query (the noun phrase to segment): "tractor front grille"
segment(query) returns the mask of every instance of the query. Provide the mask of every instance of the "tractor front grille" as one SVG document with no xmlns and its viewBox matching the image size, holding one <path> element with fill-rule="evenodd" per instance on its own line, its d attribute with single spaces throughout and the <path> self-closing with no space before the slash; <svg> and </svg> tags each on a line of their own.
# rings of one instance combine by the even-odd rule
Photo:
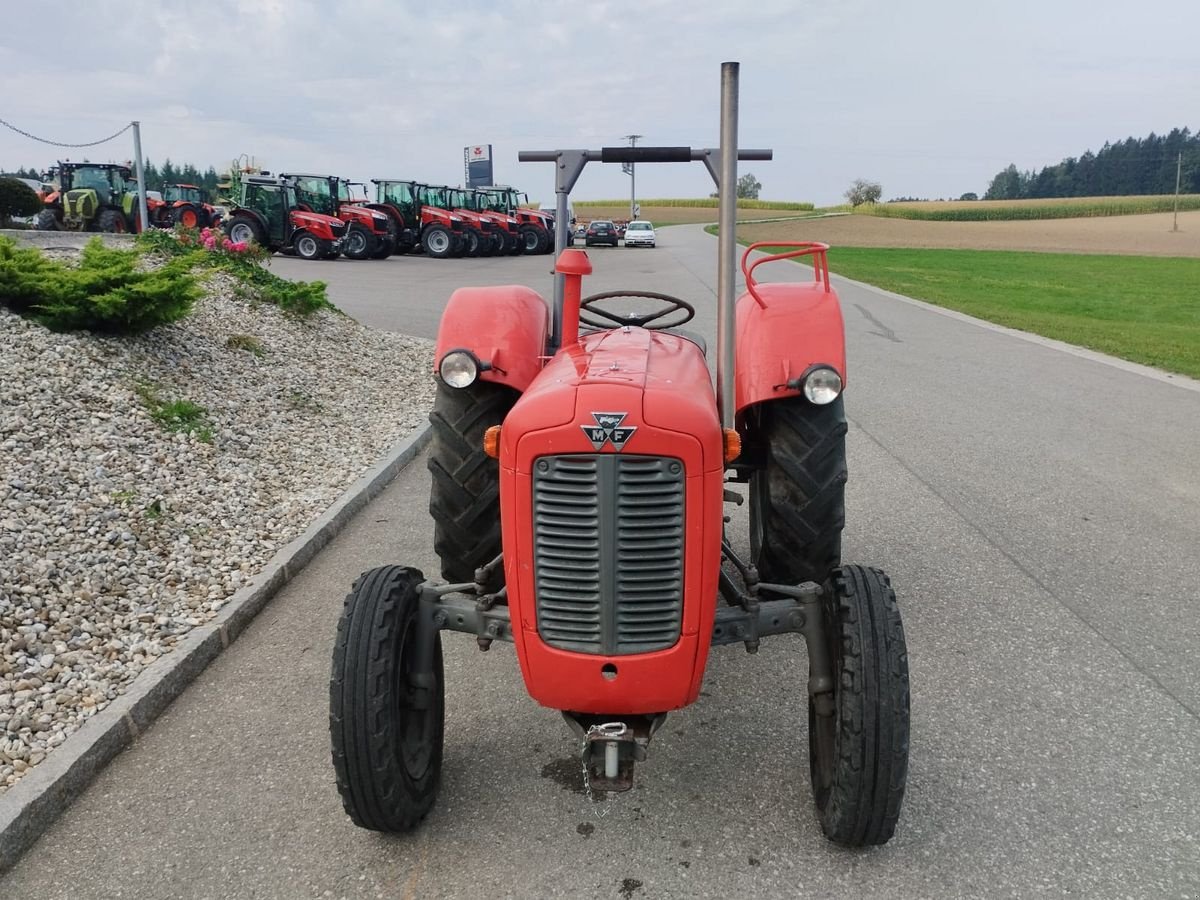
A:
<svg viewBox="0 0 1200 900">
<path fill-rule="evenodd" d="M 624 655 L 664 649 L 674 645 L 680 636 L 683 598 L 684 471 L 682 463 L 674 458 L 613 454 L 542 456 L 534 466 L 533 514 L 537 627 L 543 642 L 560 649 L 591 654 Z"/>
</svg>

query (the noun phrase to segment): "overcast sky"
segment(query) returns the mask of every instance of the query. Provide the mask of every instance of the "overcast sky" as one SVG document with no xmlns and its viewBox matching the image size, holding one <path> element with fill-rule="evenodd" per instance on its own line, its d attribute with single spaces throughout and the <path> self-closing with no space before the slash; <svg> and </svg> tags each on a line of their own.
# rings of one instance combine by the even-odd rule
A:
<svg viewBox="0 0 1200 900">
<path fill-rule="evenodd" d="M 0 0 L 0 118 L 53 141 L 79 142 L 101 138 L 134 118 L 141 121 L 145 156 L 224 169 L 243 152 L 273 170 L 332 172 L 360 180 L 388 177 L 459 184 L 465 145 L 492 143 L 498 182 L 515 184 L 536 199 L 552 199 L 553 175 L 549 164 L 517 164 L 517 150 L 613 146 L 633 132 L 646 144 L 716 146 L 719 134 L 719 66 L 723 60 L 741 61 L 741 146 L 774 148 L 774 162 L 742 163 L 763 185 L 762 198 L 836 203 L 855 177 L 879 181 L 885 196 L 951 197 L 985 190 L 991 177 L 1010 162 L 1033 170 L 1114 140 L 1200 124 L 1200 2 L 1022 0 L 845 0 L 824 4 L 745 0 L 722 3 L 594 0 L 584 3 L 370 0 L 205 0 L 58 0 L 43 14 L 25 0 Z M 0 169 L 49 165 L 59 158 L 123 161 L 133 155 L 128 137 L 85 152 L 49 148 L 0 127 Z M 704 196 L 712 189 L 705 168 L 698 165 L 638 167 L 638 196 Z M 628 180 L 615 165 L 587 168 L 573 195 L 581 200 L 628 196 Z"/>
</svg>

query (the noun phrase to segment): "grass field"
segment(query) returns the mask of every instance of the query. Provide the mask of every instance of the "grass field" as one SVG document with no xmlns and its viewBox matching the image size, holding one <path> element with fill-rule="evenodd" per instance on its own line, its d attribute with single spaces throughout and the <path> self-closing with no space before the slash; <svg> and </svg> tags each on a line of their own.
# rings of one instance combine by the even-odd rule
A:
<svg viewBox="0 0 1200 900">
<path fill-rule="evenodd" d="M 830 269 L 836 273 L 1010 327 L 1052 338 L 1200 379 L 1200 259 L 1165 258 L 995 251 L 840 247 L 829 251 Z"/>
</svg>

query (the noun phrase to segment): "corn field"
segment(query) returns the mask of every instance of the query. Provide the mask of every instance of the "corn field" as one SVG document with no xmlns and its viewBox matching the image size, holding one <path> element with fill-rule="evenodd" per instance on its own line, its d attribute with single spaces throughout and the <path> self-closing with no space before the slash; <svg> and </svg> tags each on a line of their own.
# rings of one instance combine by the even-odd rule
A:
<svg viewBox="0 0 1200 900">
<path fill-rule="evenodd" d="M 982 201 L 931 201 L 916 203 L 885 203 L 857 207 L 854 214 L 890 218 L 938 221 L 971 221 L 1026 220 L 1115 216 L 1170 212 L 1175 208 L 1175 197 L 1171 195 L 1129 196 Z M 1200 210 L 1200 194 L 1179 196 L 1179 211 Z"/>
<path fill-rule="evenodd" d="M 641 207 L 692 208 L 718 208 L 718 198 L 687 198 L 643 199 L 639 198 L 637 202 Z M 814 204 L 805 202 L 770 201 L 739 199 L 736 206 L 740 209 L 752 209 L 810 211 L 814 209 Z M 628 207 L 629 203 L 628 199 L 610 200 L 572 201 L 575 208 L 600 207 Z"/>
</svg>

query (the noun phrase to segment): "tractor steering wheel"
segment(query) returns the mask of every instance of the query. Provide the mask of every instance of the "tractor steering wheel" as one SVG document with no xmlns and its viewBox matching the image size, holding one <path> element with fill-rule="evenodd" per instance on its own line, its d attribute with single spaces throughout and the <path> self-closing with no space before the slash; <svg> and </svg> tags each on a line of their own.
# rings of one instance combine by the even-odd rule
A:
<svg viewBox="0 0 1200 900">
<path fill-rule="evenodd" d="M 580 304 L 580 322 L 593 328 L 604 329 L 610 328 L 614 324 L 618 326 L 650 327 L 650 323 L 667 317 L 678 312 L 683 314 L 677 320 L 659 324 L 657 328 L 662 329 L 676 327 L 689 321 L 695 316 L 695 308 L 684 300 L 662 293 L 647 291 L 616 290 L 594 294 L 583 299 Z M 654 312 L 642 314 L 635 313 L 621 314 L 594 307 L 595 302 L 620 297 L 632 297 L 656 300 L 666 304 L 666 308 Z"/>
</svg>

